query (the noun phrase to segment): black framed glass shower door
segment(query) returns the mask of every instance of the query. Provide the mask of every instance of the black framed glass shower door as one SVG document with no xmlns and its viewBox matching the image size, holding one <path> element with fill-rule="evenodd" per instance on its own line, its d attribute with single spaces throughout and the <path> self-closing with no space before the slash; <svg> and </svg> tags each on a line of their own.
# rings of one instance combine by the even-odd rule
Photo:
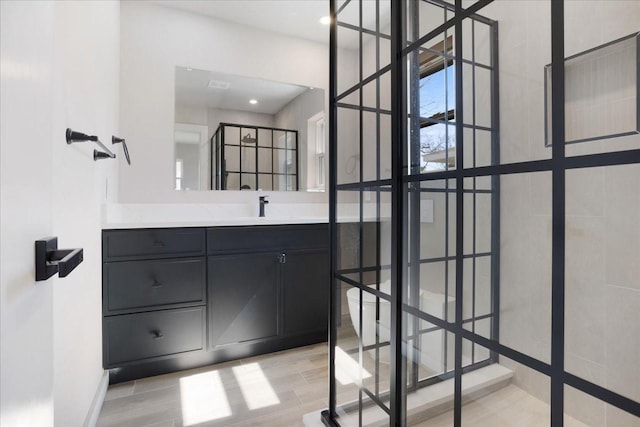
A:
<svg viewBox="0 0 640 427">
<path fill-rule="evenodd" d="M 547 405 L 538 410 L 546 425 L 563 426 L 567 406 L 587 398 L 625 414 L 640 415 L 635 397 L 577 374 L 563 361 L 572 354 L 565 348 L 567 307 L 565 275 L 573 279 L 565 247 L 583 243 L 566 234 L 567 206 L 573 199 L 565 181 L 580 173 L 640 163 L 637 139 L 612 151 L 583 149 L 565 153 L 565 84 L 556 83 L 550 94 L 554 147 L 544 147 L 544 102 L 544 67 L 551 63 L 553 82 L 565 81 L 565 23 L 563 2 L 541 1 L 524 9 L 515 2 L 422 0 L 418 1 L 331 1 L 330 161 L 331 167 L 330 215 L 332 234 L 332 294 L 329 409 L 322 414 L 326 425 L 430 425 L 440 416 L 450 416 L 450 425 L 474 425 L 474 407 L 462 403 L 481 399 L 468 388 L 476 371 L 492 369 L 497 378 L 506 367 L 510 383 Z M 539 20 L 537 37 L 517 31 L 532 15 Z M 432 404 L 425 391 L 437 390 L 445 405 Z M 511 36 L 499 42 L 498 24 Z M 482 385 L 487 395 L 499 388 Z M 513 396 L 516 390 L 505 386 L 503 392 Z"/>
</svg>

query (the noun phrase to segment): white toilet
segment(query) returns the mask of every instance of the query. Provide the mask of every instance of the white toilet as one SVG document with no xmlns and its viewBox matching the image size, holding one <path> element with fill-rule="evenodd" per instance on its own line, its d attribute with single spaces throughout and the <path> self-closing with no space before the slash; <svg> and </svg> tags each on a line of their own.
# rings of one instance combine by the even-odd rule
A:
<svg viewBox="0 0 640 427">
<path fill-rule="evenodd" d="M 390 302 L 379 298 L 380 310 L 379 323 L 376 320 L 376 296 L 363 291 L 363 298 L 362 311 L 363 325 L 361 338 L 363 346 L 376 344 L 376 324 L 379 324 L 379 336 L 378 342 L 385 342 L 390 340 Z M 453 339 L 447 340 L 448 352 L 444 351 L 445 339 L 444 341 L 445 332 L 441 330 L 424 334 L 421 339 L 420 359 L 419 363 L 435 372 L 440 372 L 443 368 L 445 353 L 449 359 L 449 366 L 453 361 Z M 453 318 L 455 314 L 455 298 L 424 290 L 420 290 L 420 309 L 433 315 L 443 318 L 446 304 L 449 318 Z M 360 328 L 359 318 L 360 290 L 354 287 L 347 291 L 347 296 L 349 311 L 353 326 L 358 336 Z M 385 346 L 379 354 L 379 361 L 389 364 L 389 347 Z M 390 296 L 391 289 L 390 280 L 380 283 L 380 291 Z M 420 324 L 420 329 L 425 329 L 435 326 L 423 320 Z M 370 355 L 374 356 L 374 350 L 369 350 Z M 376 285 L 368 285 L 372 288 Z"/>
<path fill-rule="evenodd" d="M 363 292 L 362 316 L 363 320 L 362 339 L 363 346 L 372 345 L 376 343 L 376 296 L 367 292 Z M 349 311 L 353 326 L 357 334 L 360 335 L 359 311 L 360 299 L 360 289 L 353 287 L 346 292 L 347 296 Z M 380 298 L 380 313 L 379 320 L 380 329 L 378 342 L 385 342 L 390 340 L 390 302 Z M 385 294 L 389 295 L 391 290 L 390 285 L 390 281 L 381 282 L 380 291 Z M 388 351 L 382 351 L 380 354 L 380 360 L 388 364 Z M 368 285 L 371 287 L 375 289 L 375 285 Z M 370 351 L 372 355 L 374 351 Z M 384 348 L 388 349 L 388 346 Z"/>
</svg>

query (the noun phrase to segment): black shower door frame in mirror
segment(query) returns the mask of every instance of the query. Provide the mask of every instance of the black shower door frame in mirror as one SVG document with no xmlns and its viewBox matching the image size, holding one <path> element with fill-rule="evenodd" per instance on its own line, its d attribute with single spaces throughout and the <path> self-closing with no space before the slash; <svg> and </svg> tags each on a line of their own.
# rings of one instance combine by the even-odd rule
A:
<svg viewBox="0 0 640 427">
<path fill-rule="evenodd" d="M 569 156 L 565 154 L 565 6 L 562 0 L 549 0 L 552 89 L 550 97 L 553 142 L 548 158 L 502 163 L 500 155 L 498 23 L 482 16 L 482 9 L 495 0 L 462 1 L 426 0 L 330 0 L 332 22 L 330 36 L 330 153 L 331 303 L 329 349 L 329 403 L 321 418 L 326 426 L 413 425 L 409 397 L 424 388 L 451 382 L 453 426 L 463 426 L 463 374 L 508 359 L 541 375 L 548 383 L 550 427 L 563 427 L 565 412 L 565 387 L 570 387 L 599 402 L 640 417 L 640 403 L 620 393 L 570 372 L 565 366 L 565 297 L 567 172 L 602 167 L 640 164 L 640 149 Z M 551 221 L 549 361 L 500 341 L 500 217 L 501 179 L 536 173 L 550 176 Z M 442 106 L 428 112 L 421 101 L 420 90 L 435 81 L 443 83 Z M 417 22 L 421 5 L 442 12 L 441 22 L 422 34 Z M 420 280 L 427 269 L 436 266 L 442 277 L 442 287 L 426 296 Z M 484 26 L 490 34 L 489 63 L 475 60 L 485 53 L 476 51 L 475 28 Z M 491 273 L 485 288 L 491 293 L 485 308 L 477 300 L 476 279 L 480 264 Z M 421 351 L 437 341 L 439 368 L 424 375 Z M 476 75 L 488 75 L 489 96 L 479 100 Z M 446 220 L 439 234 L 425 234 L 438 214 Z M 432 253 L 430 243 L 442 244 L 443 253 Z M 437 125 L 442 131 L 440 139 L 429 139 Z M 481 243 L 479 229 L 490 229 L 489 236 Z M 433 200 L 441 200 L 442 210 L 434 209 Z M 437 309 L 426 308 L 435 300 Z M 481 146 L 481 134 L 489 141 Z"/>
<path fill-rule="evenodd" d="M 299 187 L 299 163 L 298 134 L 297 130 L 228 123 L 220 123 L 216 131 L 211 138 L 211 188 L 217 190 L 262 190 L 267 191 L 278 190 L 297 191 Z M 280 171 L 278 158 L 284 158 L 286 168 L 293 169 Z M 230 176 L 237 178 L 237 189 L 229 185 Z M 231 165 L 228 160 L 238 160 Z M 275 142 L 281 139 L 281 143 Z"/>
</svg>

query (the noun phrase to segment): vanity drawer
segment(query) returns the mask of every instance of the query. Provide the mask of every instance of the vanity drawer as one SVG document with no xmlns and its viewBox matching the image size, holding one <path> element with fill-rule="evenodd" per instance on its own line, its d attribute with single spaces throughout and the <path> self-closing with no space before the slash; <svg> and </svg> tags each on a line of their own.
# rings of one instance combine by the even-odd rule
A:
<svg viewBox="0 0 640 427">
<path fill-rule="evenodd" d="M 312 225 L 255 226 L 247 227 L 229 227 L 211 228 L 207 230 L 207 246 L 209 254 L 223 253 L 230 251 L 263 250 L 274 250 L 319 248 L 328 247 L 328 224 L 314 224 Z"/>
<path fill-rule="evenodd" d="M 144 313 L 104 317 L 105 357 L 105 368 L 117 366 L 129 362 L 192 351 L 203 350 L 205 346 L 205 307 L 197 307 L 193 308 L 168 310 Z"/>
<path fill-rule="evenodd" d="M 159 229 L 127 230 L 107 231 L 103 232 L 103 256 L 105 261 L 133 259 L 140 258 L 154 258 L 182 256 L 197 256 L 205 254 L 205 229 L 197 228 L 192 229 L 186 228 L 178 229 Z"/>
<path fill-rule="evenodd" d="M 205 257 L 200 258 L 186 258 L 140 261 L 129 261 L 105 263 L 103 269 L 105 287 L 103 297 L 105 314 L 116 311 L 137 309 L 174 304 L 205 304 L 206 268 Z"/>
</svg>

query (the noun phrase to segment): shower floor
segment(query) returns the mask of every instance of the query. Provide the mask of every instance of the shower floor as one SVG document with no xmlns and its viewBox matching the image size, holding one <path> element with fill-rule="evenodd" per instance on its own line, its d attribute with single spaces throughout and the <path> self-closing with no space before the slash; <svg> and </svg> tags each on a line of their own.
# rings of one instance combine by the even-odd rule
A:
<svg viewBox="0 0 640 427">
<path fill-rule="evenodd" d="M 464 426 L 483 427 L 541 427 L 549 425 L 550 410 L 549 405 L 510 383 L 512 372 L 506 368 L 496 364 L 466 374 L 463 383 L 463 399 L 467 401 L 462 408 L 462 422 Z M 451 427 L 453 423 L 452 399 L 453 385 L 446 381 L 420 390 L 408 396 L 409 417 L 406 425 L 417 427 Z M 364 408 L 362 425 L 369 427 L 388 426 L 388 418 L 380 409 Z M 343 413 L 339 420 L 343 427 L 358 426 L 358 413 Z M 565 415 L 565 427 L 588 427 L 587 425 Z M 309 427 L 322 425 L 309 422 L 319 417 L 319 413 L 305 415 L 305 425 Z"/>
<path fill-rule="evenodd" d="M 481 427 L 540 427 L 549 425 L 550 413 L 549 405 L 512 384 L 481 398 L 463 405 L 462 410 L 462 424 L 466 426 Z M 417 424 L 411 424 L 416 427 L 451 427 L 453 423 L 453 412 L 451 411 Z M 587 425 L 565 415 L 564 422 L 565 427 L 586 427 Z"/>
</svg>

